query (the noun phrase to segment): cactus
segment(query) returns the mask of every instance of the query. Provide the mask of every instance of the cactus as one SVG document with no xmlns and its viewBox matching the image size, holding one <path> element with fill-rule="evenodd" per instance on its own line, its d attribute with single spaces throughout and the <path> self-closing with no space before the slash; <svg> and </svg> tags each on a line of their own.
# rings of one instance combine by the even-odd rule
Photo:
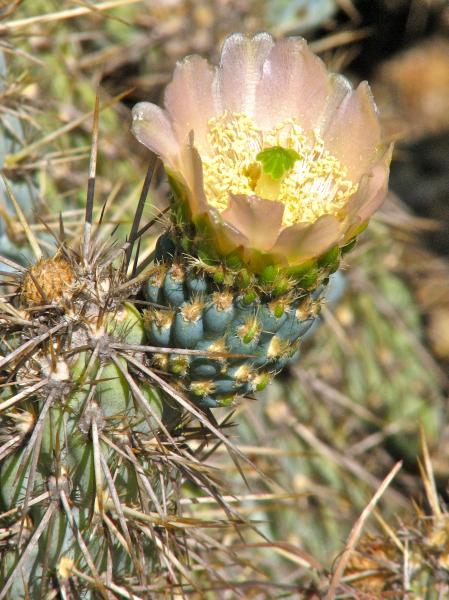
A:
<svg viewBox="0 0 449 600">
<path fill-rule="evenodd" d="M 302 41 L 291 40 L 277 47 L 292 59 L 303 56 L 296 72 L 330 93 L 326 119 L 332 120 L 335 102 L 346 94 L 349 115 L 356 114 L 354 135 L 364 133 L 364 159 L 335 143 L 336 132 L 329 132 L 330 151 L 318 134 L 311 139 L 293 118 L 264 133 L 270 141 L 245 165 L 226 165 L 227 156 L 204 157 L 205 180 L 213 200 L 207 205 L 198 178 L 197 151 L 192 144 L 178 149 L 185 162 L 179 173 L 172 149 L 173 129 L 153 105 L 142 104 L 135 108 L 134 132 L 151 148 L 167 150 L 165 166 L 173 193 L 170 225 L 157 244 L 152 266 L 140 261 L 135 245 L 147 227 L 139 230 L 145 195 L 141 197 L 128 240 L 121 246 L 109 245 L 96 235 L 103 218 L 93 226 L 93 194 L 95 182 L 96 141 L 93 145 L 83 236 L 67 237 L 62 219 L 55 252 L 45 255 L 29 227 L 23 226 L 35 260 L 28 268 L 6 258 L 1 259 L 14 270 L 4 278 L 5 296 L 0 308 L 2 358 L 0 476 L 3 529 L 0 598 L 39 598 L 51 596 L 98 598 L 113 594 L 134 598 L 136 590 L 160 594 L 169 575 L 175 590 L 193 590 L 222 578 L 200 556 L 215 545 L 200 529 L 246 522 L 226 505 L 213 475 L 203 461 L 206 442 L 213 438 L 238 456 L 209 409 L 232 404 L 241 397 L 261 390 L 287 364 L 296 357 L 303 337 L 315 322 L 327 283 L 384 196 L 391 153 L 383 145 L 373 102 L 365 85 L 354 92 L 344 80 L 329 74 Z M 219 501 L 229 520 L 182 519 L 179 501 L 181 486 L 186 482 Z M 248 52 L 260 61 L 275 44 L 268 34 L 248 38 L 238 35 L 228 39 L 223 55 Z M 226 111 L 216 119 L 219 136 L 253 135 L 254 123 L 240 113 L 230 117 Z M 214 160 L 223 174 L 243 181 L 245 195 L 235 195 L 224 209 L 222 178 L 214 178 Z M 267 227 L 266 209 L 272 210 L 275 227 Z M 154 139 L 154 115 L 162 119 Z M 94 142 L 98 133 L 98 109 L 94 119 Z M 257 230 L 265 217 L 265 233 Z M 182 526 L 194 528 L 184 536 Z"/>
<path fill-rule="evenodd" d="M 302 338 L 316 320 L 322 295 L 331 275 L 339 268 L 342 255 L 352 249 L 376 207 L 382 202 L 386 189 L 391 151 L 384 143 L 374 103 L 367 87 L 362 85 L 354 92 L 344 79 L 328 73 L 303 40 L 292 38 L 276 42 L 267 33 L 251 37 L 236 33 L 225 40 L 218 69 L 195 55 L 178 64 L 165 94 L 165 109 L 144 101 L 133 108 L 133 132 L 138 140 L 162 158 L 172 191 L 172 227 L 159 241 L 155 253 L 156 266 L 145 287 L 148 301 L 157 305 L 145 314 L 145 325 L 152 344 L 165 348 L 176 346 L 222 353 L 215 360 L 176 356 L 154 356 L 155 366 L 166 373 L 177 376 L 189 397 L 203 407 L 230 405 L 236 397 L 260 391 L 290 361 L 297 357 Z M 336 131 L 352 113 L 357 124 L 352 134 L 362 136 L 362 125 L 368 129 L 362 161 L 345 142 L 336 144 Z M 308 121 L 305 97 L 298 101 L 297 87 L 319 89 L 329 114 L 322 114 L 321 104 Z M 286 86 L 286 109 L 278 108 L 277 85 Z"/>
<path fill-rule="evenodd" d="M 209 496 L 220 499 L 219 486 L 203 459 L 203 446 L 190 443 L 216 436 L 231 449 L 223 433 L 190 405 L 187 399 L 151 369 L 148 358 L 154 349 L 147 345 L 143 317 L 135 304 L 145 273 L 136 276 L 129 266 L 139 224 L 138 216 L 131 228 L 132 241 L 116 248 L 101 239 L 101 221 L 92 223 L 95 173 L 91 177 L 81 247 L 78 235 L 68 236 L 61 221 L 56 241 L 57 251 L 46 256 L 29 226 L 24 227 L 32 259 L 26 268 L 5 256 L 0 259 L 10 270 L 2 274 L 1 286 L 4 293 L 0 306 L 0 527 L 0 599 L 42 598 L 60 592 L 64 598 L 105 598 L 115 594 L 131 598 L 133 586 L 150 586 L 153 593 L 165 593 L 168 574 L 174 586 L 199 586 L 183 565 L 202 563 L 194 548 L 197 543 L 202 550 L 209 547 L 201 528 L 229 526 L 227 521 L 183 517 L 179 506 L 180 488 L 186 482 Z M 201 425 L 189 431 L 189 422 L 197 417 Z M 230 527 L 242 521 L 237 516 L 229 521 Z M 192 533 L 185 538 L 183 528 L 192 528 Z M 141 195 L 139 215 L 146 197 Z M 11 186 L 6 182 L 6 190 L 13 197 Z"/>
<path fill-rule="evenodd" d="M 190 446 L 190 440 L 206 440 L 216 435 L 226 446 L 232 447 L 223 434 L 178 391 L 151 369 L 149 358 L 155 348 L 146 344 L 144 318 L 134 304 L 143 277 L 126 276 L 128 241 L 123 248 L 105 247 L 85 233 L 82 252 L 75 251 L 78 240 L 59 240 L 59 249 L 54 256 L 41 256 L 27 269 L 6 259 L 13 268 L 1 281 L 6 293 L 0 312 L 2 357 L 0 361 L 2 384 L 0 395 L 0 517 L 3 528 L 0 532 L 0 599 L 40 598 L 60 590 L 69 598 L 100 598 L 114 592 L 129 598 L 133 586 L 149 586 L 149 575 L 155 594 L 164 590 L 167 571 L 175 585 L 196 585 L 183 567 L 190 561 L 198 562 L 196 555 L 188 556 L 198 542 L 203 550 L 208 544 L 201 531 L 202 527 L 226 527 L 226 522 L 183 517 L 178 504 L 181 484 L 187 482 L 212 497 L 221 498 L 219 487 L 202 458 L 203 445 Z M 196 416 L 203 425 L 189 431 L 188 424 Z M 182 527 L 195 527 L 185 540 Z M 240 522 L 236 515 L 231 522 Z"/>
<path fill-rule="evenodd" d="M 62 577 L 62 569 L 70 571 L 69 565 L 88 566 L 93 574 L 105 567 L 113 550 L 115 555 L 112 567 L 112 577 L 119 577 L 136 558 L 133 539 L 135 532 L 130 531 L 120 503 L 137 504 L 141 485 L 147 485 L 147 473 L 155 467 L 151 460 L 151 450 L 143 450 L 137 468 L 133 463 L 131 436 L 150 447 L 163 416 L 161 399 L 144 383 L 136 396 L 131 393 L 132 380 L 122 350 L 114 350 L 114 344 L 143 344 L 142 318 L 134 306 L 125 301 L 129 290 L 113 293 L 124 281 L 108 264 L 107 255 L 102 254 L 88 266 L 75 254 L 62 245 L 56 256 L 40 259 L 32 266 L 10 275 L 6 284 L 12 291 L 12 298 L 2 311 L 3 387 L 1 398 L 3 442 L 1 449 L 1 501 L 4 508 L 20 516 L 12 548 L 5 553 L 0 579 L 3 583 L 1 597 L 22 598 L 27 593 L 33 598 L 43 597 L 55 578 Z M 114 541 L 116 528 L 106 515 L 112 510 L 123 528 L 123 535 Z M 87 527 L 109 530 L 95 535 L 91 532 L 83 543 L 84 531 Z M 152 545 L 149 539 L 143 547 Z M 154 504 L 158 503 L 155 489 Z"/>
<path fill-rule="evenodd" d="M 81 247 L 77 226 L 65 229 L 63 218 L 48 253 L 27 223 L 33 198 L 20 192 L 28 187 L 19 170 L 13 179 L 10 172 L 4 186 L 5 205 L 12 220 L 17 209 L 22 219 L 20 247 L 1 247 L 0 358 L 0 598 L 9 600 L 34 599 L 58 595 L 63 598 L 139 597 L 139 589 L 162 598 L 170 591 L 196 590 L 215 584 L 224 585 L 218 567 L 231 554 L 234 567 L 241 561 L 235 553 L 219 546 L 204 530 L 251 526 L 224 500 L 219 481 L 205 460 L 210 451 L 205 446 L 210 439 L 226 445 L 235 457 L 240 455 L 215 421 L 193 407 L 188 399 L 151 369 L 150 361 L 154 348 L 148 347 L 138 293 L 148 274 L 141 273 L 137 254 L 132 269 L 129 262 L 138 236 L 139 218 L 131 225 L 131 241 L 121 246 L 104 242 L 103 212 L 96 223 L 92 222 L 95 172 L 91 178 Z M 205 519 L 199 514 L 183 517 L 198 493 L 217 500 L 224 518 Z M 20 150 L 18 137 L 2 156 Z M 11 140 L 3 119 L 0 140 Z M 145 198 L 143 194 L 137 212 L 141 214 Z M 250 563 L 243 559 L 246 574 Z M 213 556 L 215 568 L 207 566 Z M 208 352 L 196 353 L 207 358 Z"/>
</svg>

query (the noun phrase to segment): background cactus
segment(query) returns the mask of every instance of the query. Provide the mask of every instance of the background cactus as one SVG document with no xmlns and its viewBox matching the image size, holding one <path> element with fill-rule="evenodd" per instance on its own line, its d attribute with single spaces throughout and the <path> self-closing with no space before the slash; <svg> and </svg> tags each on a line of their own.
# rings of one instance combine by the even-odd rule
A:
<svg viewBox="0 0 449 600">
<path fill-rule="evenodd" d="M 24 127 L 26 115 L 24 108 L 20 106 L 20 82 L 9 75 L 4 52 L 0 50 L 0 94 L 6 99 L 0 117 L 0 170 L 4 170 L 6 157 L 20 149 L 26 142 Z M 29 248 L 24 237 L 16 226 L 16 214 L 11 199 L 8 195 L 3 182 L 0 188 L 0 250 L 3 255 L 23 264 L 30 256 Z M 13 196 L 19 204 L 21 209 L 30 219 L 38 203 L 36 184 L 29 175 L 17 177 L 10 184 Z M 3 265 L 4 269 L 8 269 L 8 265 Z"/>
</svg>

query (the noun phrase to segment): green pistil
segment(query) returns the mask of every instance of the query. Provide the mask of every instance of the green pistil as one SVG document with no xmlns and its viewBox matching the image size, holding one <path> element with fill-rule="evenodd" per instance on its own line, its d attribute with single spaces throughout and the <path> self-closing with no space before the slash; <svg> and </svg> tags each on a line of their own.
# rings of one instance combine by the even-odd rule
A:
<svg viewBox="0 0 449 600">
<path fill-rule="evenodd" d="M 299 154 L 295 150 L 284 148 L 280 146 L 274 146 L 263 150 L 257 154 L 256 158 L 262 165 L 262 172 L 269 175 L 275 180 L 280 180 L 287 172 L 293 168 L 295 162 L 301 158 Z"/>
</svg>

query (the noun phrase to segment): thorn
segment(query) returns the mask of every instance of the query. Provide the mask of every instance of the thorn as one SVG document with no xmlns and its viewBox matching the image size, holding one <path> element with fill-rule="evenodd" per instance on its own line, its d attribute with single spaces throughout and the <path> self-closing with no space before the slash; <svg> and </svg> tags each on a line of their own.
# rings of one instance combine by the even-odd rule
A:
<svg viewBox="0 0 449 600">
<path fill-rule="evenodd" d="M 99 511 L 101 516 L 104 517 L 104 504 L 103 489 L 101 463 L 100 459 L 101 453 L 98 434 L 98 427 L 95 415 L 93 415 L 91 422 L 91 433 L 93 453 L 96 495 L 98 504 Z M 94 402 L 91 407 L 97 406 Z"/>
<path fill-rule="evenodd" d="M 40 413 L 28 443 L 21 458 L 21 463 L 16 475 L 16 479 L 21 477 L 27 462 L 30 455 L 32 454 L 31 463 L 28 469 L 28 481 L 27 481 L 22 513 L 21 518 L 21 524 L 19 534 L 19 545 L 22 537 L 24 521 L 28 511 L 31 495 L 33 491 L 41 448 L 44 425 L 46 417 L 56 395 L 56 391 L 49 394 Z"/>
<path fill-rule="evenodd" d="M 67 327 L 67 323 L 62 322 L 40 335 L 32 338 L 17 348 L 6 356 L 0 359 L 0 368 L 7 364 L 13 360 L 19 355 L 30 348 L 33 348 L 52 335 L 62 329 Z"/>
<path fill-rule="evenodd" d="M 42 519 L 33 534 L 24 551 L 21 555 L 15 567 L 0 592 L 0 600 L 3 600 L 6 596 L 11 586 L 21 570 L 23 565 L 28 557 L 30 553 L 37 544 L 42 534 L 46 528 L 51 517 L 56 508 L 56 503 L 50 503 Z"/>
<path fill-rule="evenodd" d="M 157 215 L 148 223 L 139 230 L 136 237 L 140 237 L 149 229 L 156 223 L 161 220 L 164 215 L 170 210 L 170 206 L 167 206 L 159 211 Z"/>
<path fill-rule="evenodd" d="M 7 180 L 3 174 L 1 176 L 6 189 L 8 195 L 13 205 L 20 223 L 22 226 L 36 260 L 40 260 L 43 256 L 42 252 L 37 239 L 33 233 L 19 204 L 16 199 L 12 190 Z"/>
<path fill-rule="evenodd" d="M 98 141 L 99 119 L 99 96 L 97 92 L 93 116 L 92 141 L 89 169 L 87 192 L 83 242 L 83 256 L 86 267 L 88 266 L 90 251 L 91 237 L 93 217 L 93 208 L 94 202 L 95 184 L 97 157 Z"/>
<path fill-rule="evenodd" d="M 0 404 L 0 413 L 4 411 L 16 403 L 26 398 L 43 387 L 48 383 L 48 378 L 40 381 L 32 386 L 26 388 L 21 392 L 6 400 Z"/>
<path fill-rule="evenodd" d="M 65 232 L 61 213 L 59 213 L 59 236 L 54 233 L 49 225 L 42 217 L 38 216 L 38 220 L 53 239 L 57 242 L 59 246 L 62 246 L 64 243 Z"/>
<path fill-rule="evenodd" d="M 17 263 L 4 256 L 0 256 L 0 262 L 17 271 L 20 271 L 21 273 L 25 273 L 26 271 L 25 267 L 23 267 Z"/>
<path fill-rule="evenodd" d="M 105 212 L 107 205 L 107 199 L 106 199 L 103 204 L 101 209 L 100 216 L 98 221 L 98 225 L 101 226 L 103 221 Z"/>
<path fill-rule="evenodd" d="M 100 577 L 90 553 L 74 518 L 68 499 L 64 490 L 60 488 L 59 492 L 61 503 L 70 526 L 77 540 L 79 547 L 94 578 L 96 583 L 96 587 L 103 598 L 109 600 L 110 597 Z"/>
<path fill-rule="evenodd" d="M 101 452 L 100 452 L 99 456 L 102 469 L 105 476 L 113 504 L 116 511 L 126 540 L 127 546 L 126 550 L 128 554 L 134 558 L 134 552 L 131 537 L 128 528 L 125 516 L 124 515 L 118 494 L 110 471 L 106 460 Z M 136 561 L 136 567 L 138 564 Z"/>
<path fill-rule="evenodd" d="M 138 265 L 140 252 L 141 246 L 141 238 L 139 238 L 137 242 L 137 247 L 132 270 L 131 277 L 133 278 L 136 276 L 137 272 Z"/>
<path fill-rule="evenodd" d="M 138 236 L 138 232 L 143 210 L 152 181 L 157 169 L 157 157 L 152 157 L 149 164 L 139 200 L 129 236 L 129 245 L 126 254 L 126 268 L 128 268 L 133 250 L 134 244 Z"/>
<path fill-rule="evenodd" d="M 43 289 L 39 283 L 30 270 L 29 272 L 28 270 L 28 274 L 31 278 L 35 286 L 45 305 L 49 305 L 51 304 L 48 298 Z"/>
<path fill-rule="evenodd" d="M 420 423 L 420 442 L 422 454 L 422 461 L 418 459 L 418 463 L 420 470 L 428 501 L 433 513 L 436 517 L 440 517 L 442 513 L 438 498 L 438 494 L 432 465 L 423 425 L 424 424 Z"/>
<path fill-rule="evenodd" d="M 63 219 L 62 214 L 62 212 L 59 212 L 59 238 L 61 243 L 63 243 L 65 239 L 65 232 Z"/>
</svg>

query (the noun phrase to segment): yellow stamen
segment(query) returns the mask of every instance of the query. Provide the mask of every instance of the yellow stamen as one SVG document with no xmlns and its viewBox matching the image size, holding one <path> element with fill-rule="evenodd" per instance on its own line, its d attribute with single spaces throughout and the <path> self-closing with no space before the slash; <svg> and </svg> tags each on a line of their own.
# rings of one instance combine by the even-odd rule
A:
<svg viewBox="0 0 449 600">
<path fill-rule="evenodd" d="M 327 214 L 337 215 L 356 191 L 359 186 L 348 179 L 346 167 L 324 147 L 324 143 L 317 132 L 314 132 L 314 140 L 310 140 L 293 117 L 283 121 L 270 130 L 263 130 L 257 126 L 253 119 L 245 114 L 224 112 L 220 116 L 209 119 L 208 147 L 199 149 L 203 163 L 204 183 L 208 203 L 222 212 L 228 206 L 229 194 L 257 195 L 268 200 L 277 200 L 285 205 L 283 225 L 288 226 L 301 222 L 314 222 L 321 216 Z M 301 156 L 280 180 L 275 180 L 261 170 L 261 166 L 256 157 L 261 150 L 277 146 L 294 150 Z"/>
</svg>

